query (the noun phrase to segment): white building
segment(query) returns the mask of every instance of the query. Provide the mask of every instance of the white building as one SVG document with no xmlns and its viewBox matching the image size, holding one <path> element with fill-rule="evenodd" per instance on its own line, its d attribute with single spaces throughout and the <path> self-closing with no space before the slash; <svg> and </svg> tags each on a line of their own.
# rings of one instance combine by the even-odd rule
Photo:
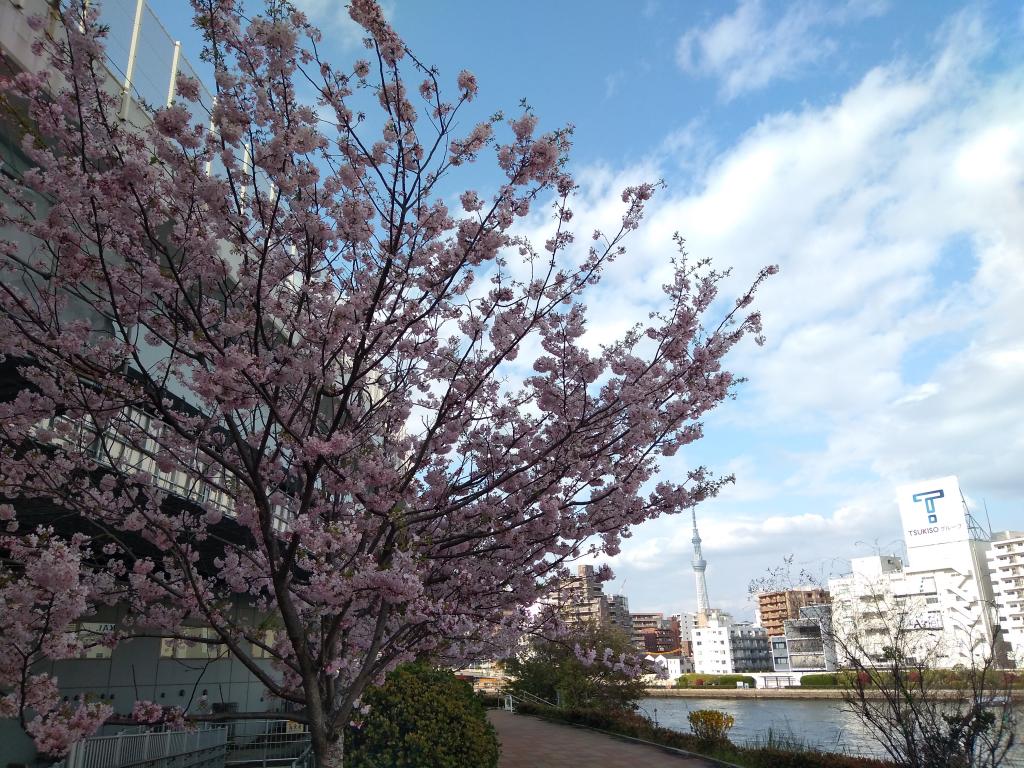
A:
<svg viewBox="0 0 1024 768">
<path fill-rule="evenodd" d="M 904 565 L 896 556 L 879 556 L 853 559 L 851 574 L 828 582 L 833 601 L 833 623 L 842 650 L 880 661 L 885 647 L 893 644 L 893 637 L 900 634 L 905 651 L 918 659 L 941 668 L 979 661 L 992 650 L 995 622 L 991 609 L 993 597 L 986 552 L 990 544 L 970 520 L 956 477 L 950 476 L 898 488 L 900 510 L 909 561 Z"/>
<path fill-rule="evenodd" d="M 1001 630 L 1001 636 L 1008 643 L 1010 659 L 1018 669 L 1024 667 L 1024 532 L 1008 531 L 993 534 L 991 545 L 986 554 L 992 583 L 997 623 Z"/>
<path fill-rule="evenodd" d="M 838 663 L 831 632 L 831 606 L 826 604 L 800 607 L 798 618 L 784 620 L 784 634 L 770 637 L 773 667 L 776 672 L 808 672 L 833 671 L 837 669 Z"/>
<path fill-rule="evenodd" d="M 710 674 L 728 674 L 772 670 L 770 645 L 765 629 L 746 623 L 735 624 L 729 615 L 722 612 L 709 611 L 708 626 L 693 629 L 693 655 L 694 669 L 697 673 Z"/>
<path fill-rule="evenodd" d="M 650 676 L 651 685 L 671 686 L 679 677 L 685 673 L 694 671 L 691 660 L 687 657 L 676 654 L 648 654 L 645 659 L 661 668 L 664 676 L 657 678 Z"/>
</svg>

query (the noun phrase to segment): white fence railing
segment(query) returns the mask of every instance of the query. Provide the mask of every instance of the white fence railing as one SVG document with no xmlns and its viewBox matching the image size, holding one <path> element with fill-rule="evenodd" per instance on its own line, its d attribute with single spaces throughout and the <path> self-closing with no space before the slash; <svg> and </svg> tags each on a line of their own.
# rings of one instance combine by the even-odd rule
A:
<svg viewBox="0 0 1024 768">
<path fill-rule="evenodd" d="M 126 733 L 110 736 L 101 736 L 85 739 L 73 745 L 63 764 L 64 768 L 124 768 L 144 764 L 149 768 L 156 768 L 173 763 L 176 768 L 200 768 L 223 765 L 227 747 L 228 728 L 223 727 L 191 731 L 177 731 Z"/>
<path fill-rule="evenodd" d="M 514 712 L 517 704 L 521 703 L 525 703 L 555 708 L 559 705 L 525 691 L 518 691 L 514 693 L 506 693 L 504 700 L 504 710 Z"/>
</svg>

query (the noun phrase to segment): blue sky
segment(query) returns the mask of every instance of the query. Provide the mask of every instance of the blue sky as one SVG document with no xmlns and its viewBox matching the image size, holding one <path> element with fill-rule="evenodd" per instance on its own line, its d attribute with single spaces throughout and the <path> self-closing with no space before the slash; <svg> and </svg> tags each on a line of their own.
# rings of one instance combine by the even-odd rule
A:
<svg viewBox="0 0 1024 768">
<path fill-rule="evenodd" d="M 607 223 L 620 187 L 635 180 L 664 178 L 667 183 L 626 257 L 611 270 L 591 303 L 603 311 L 592 319 L 589 339 L 597 345 L 645 314 L 665 277 L 675 229 L 685 234 L 691 254 L 735 268 L 735 288 L 770 262 L 783 269 L 760 296 L 769 344 L 738 349 L 731 365 L 751 381 L 707 421 L 706 440 L 662 467 L 667 476 L 701 462 L 738 477 L 735 486 L 699 510 L 712 604 L 749 616 L 746 583 L 787 556 L 823 578 L 844 570 L 848 557 L 900 549 L 894 487 L 906 481 L 956 473 L 976 514 L 988 509 L 993 529 L 1024 528 L 1024 72 L 1024 9 L 1020 3 L 884 2 L 549 2 L 489 3 L 386 3 L 388 17 L 421 59 L 436 64 L 451 83 L 463 67 L 478 75 L 480 116 L 529 100 L 546 128 L 575 124 L 573 167 L 582 188 L 575 209 L 580 232 Z M 634 610 L 694 610 L 688 519 L 664 518 L 636 529 L 613 566 Z M 339 60 L 360 56 L 359 37 L 340 2 L 301 0 L 299 4 L 323 27 L 331 56 Z M 199 48 L 178 0 L 152 3 L 192 60 Z M 544 240 L 547 223 L 538 218 L 528 224 L 537 240 Z M 482 188 L 488 177 L 475 169 L 466 184 Z"/>
</svg>

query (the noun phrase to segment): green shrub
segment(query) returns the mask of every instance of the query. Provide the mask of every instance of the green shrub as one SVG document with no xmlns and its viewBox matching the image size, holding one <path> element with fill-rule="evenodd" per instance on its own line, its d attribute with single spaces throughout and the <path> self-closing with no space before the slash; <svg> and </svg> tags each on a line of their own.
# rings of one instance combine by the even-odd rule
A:
<svg viewBox="0 0 1024 768">
<path fill-rule="evenodd" d="M 485 708 L 468 683 L 457 679 L 451 672 L 436 669 L 424 664 L 411 664 L 400 667 L 390 674 L 384 685 L 370 690 L 363 698 L 370 711 L 347 733 L 345 766 L 353 768 L 496 768 L 499 754 L 498 740 L 493 727 L 487 720 Z"/>
<path fill-rule="evenodd" d="M 728 734 L 736 722 L 733 716 L 718 710 L 709 710 L 703 709 L 688 712 L 688 720 L 693 733 L 701 742 L 722 742 L 728 740 Z"/>
</svg>

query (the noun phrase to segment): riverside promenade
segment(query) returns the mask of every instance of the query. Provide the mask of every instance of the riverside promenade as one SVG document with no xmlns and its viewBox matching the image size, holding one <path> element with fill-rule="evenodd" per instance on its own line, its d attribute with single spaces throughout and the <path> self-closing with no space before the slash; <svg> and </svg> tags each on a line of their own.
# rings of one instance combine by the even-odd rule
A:
<svg viewBox="0 0 1024 768">
<path fill-rule="evenodd" d="M 548 722 L 532 716 L 514 714 L 503 710 L 489 710 L 488 717 L 496 729 L 501 745 L 499 768 L 579 768 L 584 765 L 605 768 L 717 768 L 721 765 L 701 758 L 683 756 L 655 746 L 630 741 L 583 728 Z"/>
</svg>

